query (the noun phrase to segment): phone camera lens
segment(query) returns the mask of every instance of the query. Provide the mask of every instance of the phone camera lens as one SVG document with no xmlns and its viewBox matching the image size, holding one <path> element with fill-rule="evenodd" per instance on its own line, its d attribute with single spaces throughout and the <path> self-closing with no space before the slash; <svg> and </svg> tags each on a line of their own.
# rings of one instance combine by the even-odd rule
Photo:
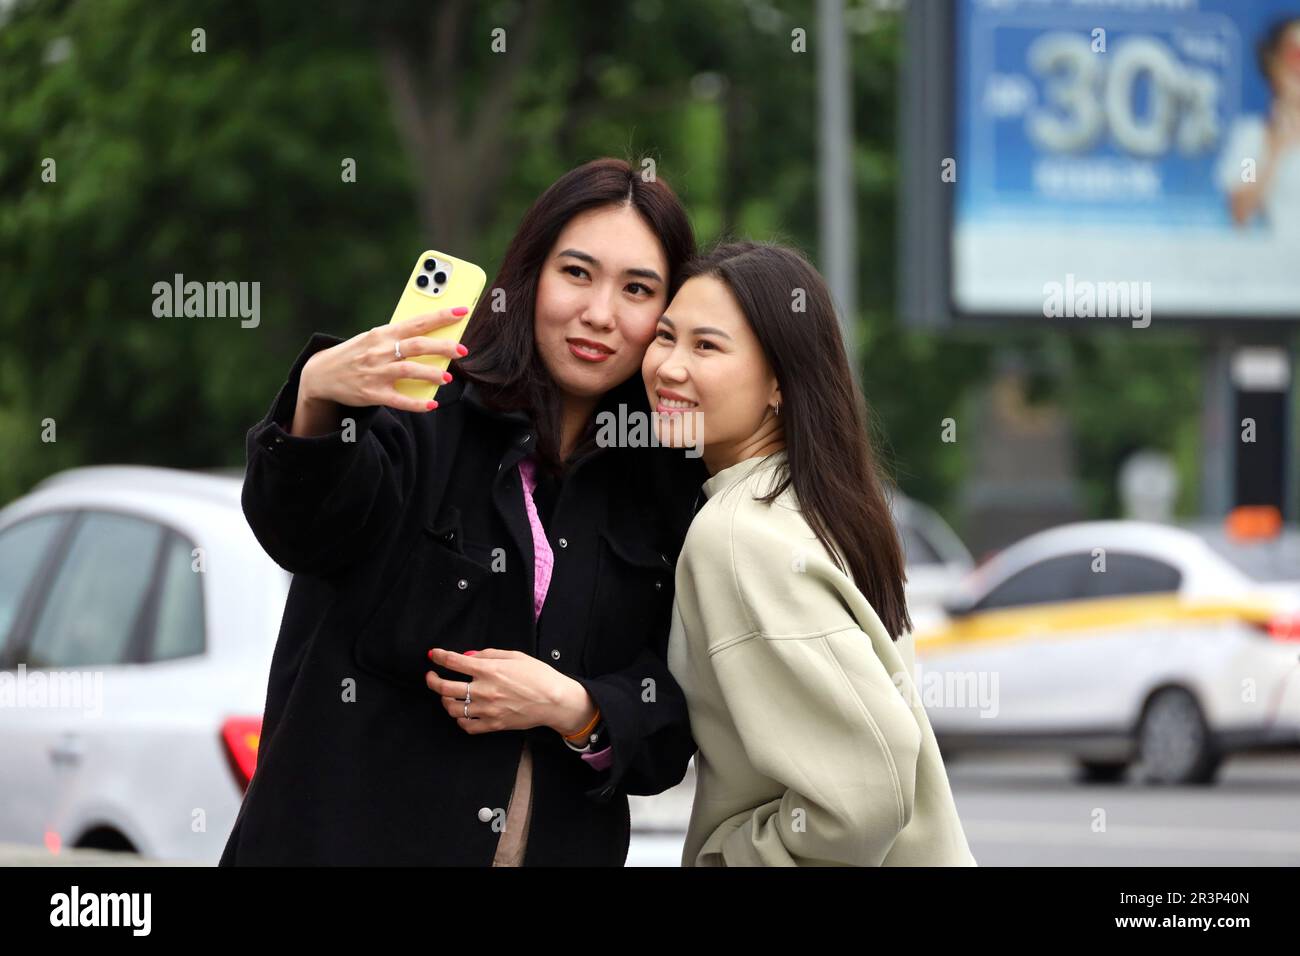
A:
<svg viewBox="0 0 1300 956">
<path fill-rule="evenodd" d="M 435 272 L 434 279 L 439 286 L 443 284 L 447 281 L 447 277 L 446 273 L 442 271 Z"/>
<path fill-rule="evenodd" d="M 436 261 L 431 258 L 425 260 L 423 264 L 423 268 L 427 271 L 433 271 L 436 266 Z"/>
<path fill-rule="evenodd" d="M 416 279 L 416 283 L 419 287 L 423 288 L 427 286 L 429 282 L 428 276 L 423 275 L 419 275 Z"/>
</svg>

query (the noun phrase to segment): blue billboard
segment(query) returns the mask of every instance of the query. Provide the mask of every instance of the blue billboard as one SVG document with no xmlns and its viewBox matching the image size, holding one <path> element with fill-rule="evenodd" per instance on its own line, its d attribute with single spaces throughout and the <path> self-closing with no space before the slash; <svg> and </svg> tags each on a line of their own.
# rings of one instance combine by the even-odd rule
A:
<svg viewBox="0 0 1300 956">
<path fill-rule="evenodd" d="M 954 28 L 955 121 L 950 294 L 959 314 L 1051 314 L 1062 306 L 1054 291 L 1082 288 L 1124 283 L 1147 289 L 1146 316 L 1300 318 L 1300 2 L 1296 0 L 958 0 Z"/>
</svg>

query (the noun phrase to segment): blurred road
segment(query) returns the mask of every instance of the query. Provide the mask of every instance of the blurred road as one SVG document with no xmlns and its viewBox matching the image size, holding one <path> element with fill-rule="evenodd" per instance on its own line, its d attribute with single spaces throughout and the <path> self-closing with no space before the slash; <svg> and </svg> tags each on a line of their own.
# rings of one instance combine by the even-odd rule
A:
<svg viewBox="0 0 1300 956">
<path fill-rule="evenodd" d="M 1081 784 L 1074 781 L 1072 763 L 1049 757 L 963 757 L 948 762 L 949 777 L 972 851 L 981 866 L 1300 866 L 1300 755 L 1279 757 L 1238 757 L 1226 762 L 1215 785 L 1208 787 L 1153 788 L 1128 781 L 1117 785 Z M 694 768 L 682 785 L 658 798 L 632 798 L 634 831 L 627 866 L 679 866 L 684 827 L 671 827 L 674 818 L 688 820 Z"/>
<path fill-rule="evenodd" d="M 1130 782 L 1114 785 L 1083 785 L 1072 780 L 1072 765 L 1067 761 L 1038 756 L 961 758 L 949 761 L 949 776 L 971 847 L 980 866 L 1300 866 L 1300 755 L 1278 757 L 1238 757 L 1224 764 L 1218 784 L 1208 787 L 1153 788 Z M 657 797 L 631 797 L 633 831 L 627 866 L 678 866 L 694 788 L 694 765 L 681 785 Z M 65 865 L 151 865 L 135 857 L 98 851 L 66 850 L 53 857 L 42 848 L 0 844 L 0 866 Z"/>
</svg>

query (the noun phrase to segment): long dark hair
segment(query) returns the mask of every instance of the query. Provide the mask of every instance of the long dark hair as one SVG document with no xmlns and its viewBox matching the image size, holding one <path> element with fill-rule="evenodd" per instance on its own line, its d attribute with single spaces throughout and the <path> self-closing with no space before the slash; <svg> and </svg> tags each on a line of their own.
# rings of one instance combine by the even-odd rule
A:
<svg viewBox="0 0 1300 956">
<path fill-rule="evenodd" d="M 627 161 L 603 157 L 573 169 L 547 188 L 525 213 L 492 283 L 479 299 L 463 340 L 470 354 L 457 363 L 460 372 L 480 388 L 487 403 L 501 410 L 528 412 L 538 435 L 537 455 L 549 467 L 558 468 L 562 425 L 560 393 L 535 347 L 534 314 L 540 270 L 563 228 L 577 214 L 603 206 L 632 205 L 661 242 L 668 263 L 668 295 L 675 293 L 683 264 L 695 254 L 695 237 L 683 205 L 666 182 L 657 176 L 647 181 Z M 504 293 L 505 309 L 495 312 L 491 306 Z M 639 367 L 633 377 L 639 381 Z"/>
<path fill-rule="evenodd" d="M 772 492 L 759 500 L 770 502 L 792 484 L 804 518 L 842 572 L 849 573 L 894 640 L 913 627 L 904 596 L 905 571 L 902 547 L 884 491 L 884 475 L 869 435 L 869 413 L 865 399 L 853 379 L 831 296 L 821 276 L 797 251 L 780 245 L 744 241 L 723 243 L 685 267 L 682 281 L 701 276 L 716 277 L 729 288 L 756 335 L 781 389 L 780 413 L 787 455 Z"/>
<path fill-rule="evenodd" d="M 1286 16 L 1273 22 L 1258 43 L 1256 49 L 1257 64 L 1268 86 L 1276 94 L 1271 68 L 1287 33 L 1293 25 L 1300 22 L 1300 16 Z"/>
</svg>

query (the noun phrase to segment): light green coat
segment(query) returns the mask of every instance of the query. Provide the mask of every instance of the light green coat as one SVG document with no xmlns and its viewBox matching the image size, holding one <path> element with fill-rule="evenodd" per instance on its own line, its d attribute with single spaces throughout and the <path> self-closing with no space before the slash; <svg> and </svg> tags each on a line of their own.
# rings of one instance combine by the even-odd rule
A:
<svg viewBox="0 0 1300 956">
<path fill-rule="evenodd" d="M 683 852 L 683 866 L 977 865 L 968 846 L 932 729 L 913 683 L 914 653 L 910 634 L 894 643 L 851 577 L 840 571 L 804 521 L 791 487 L 771 506 L 753 500 L 769 490 L 784 451 L 763 459 L 751 458 L 718 472 L 704 484 L 707 501 L 694 520 L 679 557 L 668 665 L 685 692 L 696 744 L 697 789 Z"/>
</svg>

